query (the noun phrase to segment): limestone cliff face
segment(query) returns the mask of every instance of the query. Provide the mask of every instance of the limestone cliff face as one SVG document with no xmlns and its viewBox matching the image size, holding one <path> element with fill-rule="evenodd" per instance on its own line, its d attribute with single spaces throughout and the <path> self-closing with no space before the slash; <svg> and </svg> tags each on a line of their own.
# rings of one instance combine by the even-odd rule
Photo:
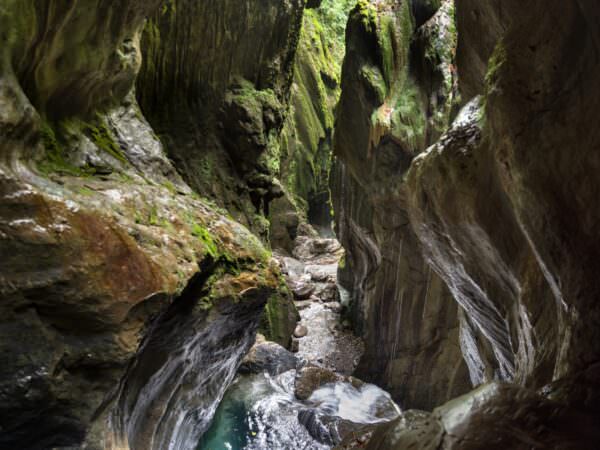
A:
<svg viewBox="0 0 600 450">
<path fill-rule="evenodd" d="M 309 221 L 324 232 L 331 232 L 332 221 L 329 188 L 329 179 L 331 164 L 331 148 L 334 125 L 334 112 L 340 93 L 341 65 L 345 51 L 344 38 L 348 13 L 354 4 L 354 0 L 326 0 L 317 5 L 318 9 L 306 9 L 303 19 L 302 28 L 294 65 L 294 73 L 289 103 L 289 111 L 281 134 L 278 176 L 282 183 L 285 195 L 273 201 L 270 211 L 271 231 L 270 238 L 273 246 L 292 252 L 298 224 Z"/>
<path fill-rule="evenodd" d="M 597 161 L 594 150 L 598 137 L 589 114 L 596 95 L 595 91 L 579 98 L 577 88 L 597 76 L 598 45 L 596 28 L 592 24 L 598 13 L 591 3 L 558 8 L 561 19 L 552 15 L 539 21 L 537 14 L 550 5 L 532 4 L 524 14 L 515 15 L 518 5 L 511 3 L 499 7 L 493 2 L 457 2 L 459 25 L 469 29 L 478 28 L 470 22 L 476 17 L 480 27 L 490 22 L 492 32 L 499 29 L 494 46 L 467 33 L 458 46 L 463 65 L 478 68 L 478 61 L 489 60 L 485 75 L 473 69 L 462 80 L 461 88 L 466 95 L 481 94 L 483 99 L 472 101 L 470 109 L 437 144 L 413 162 L 408 181 L 411 193 L 411 220 L 433 264 L 468 315 L 478 338 L 480 354 L 486 346 L 494 354 L 490 362 L 483 359 L 476 364 L 482 371 L 479 381 L 490 380 L 491 374 L 536 387 L 586 370 L 597 361 L 596 328 L 598 309 L 594 302 L 597 290 L 592 268 L 596 242 L 590 227 L 595 220 L 595 173 Z M 535 34 L 525 31 L 535 26 Z"/>
<path fill-rule="evenodd" d="M 191 186 L 211 197 L 241 222 L 248 225 L 266 240 L 268 236 L 269 203 L 283 194 L 280 183 L 276 178 L 279 159 L 279 134 L 283 125 L 289 97 L 295 53 L 301 25 L 304 2 L 300 0 L 281 1 L 277 0 L 209 1 L 177 0 L 166 2 L 151 16 L 142 36 L 143 63 L 137 83 L 137 94 L 143 111 L 165 144 L 169 156 Z"/>
<path fill-rule="evenodd" d="M 182 87 L 173 93 L 192 104 L 205 105 L 201 94 L 214 76 L 226 83 L 215 85 L 211 95 L 223 103 L 210 103 L 215 118 L 228 108 L 250 122 L 237 121 L 240 139 L 250 136 L 246 149 L 259 152 L 262 140 L 281 122 L 279 105 L 286 95 L 285 61 L 292 60 L 294 35 L 302 8 L 300 2 L 248 2 L 247 10 L 263 6 L 269 19 L 256 28 L 247 13 L 243 21 L 238 2 L 197 3 L 213 27 L 189 24 L 187 29 L 172 21 L 176 6 L 180 20 L 201 20 L 193 12 L 196 2 L 118 1 L 85 0 L 60 5 L 56 2 L 8 1 L 0 6 L 0 255 L 0 359 L 0 446 L 8 448 L 44 448 L 86 445 L 90 448 L 189 448 L 210 417 L 254 336 L 265 303 L 287 303 L 278 270 L 257 238 L 211 202 L 202 198 L 187 168 L 169 160 L 175 128 L 170 136 L 163 127 L 157 130 L 168 144 L 168 153 L 139 108 L 133 90 L 139 68 L 147 65 L 140 49 L 148 48 L 148 55 L 159 59 L 161 41 L 185 52 L 189 66 L 168 65 L 177 74 L 201 67 L 190 88 L 162 69 L 156 77 Z M 206 40 L 166 39 L 140 46 L 140 37 L 156 31 L 162 17 L 180 30 L 204 30 Z M 159 81 L 150 82 L 147 68 L 136 87 L 148 112 L 153 99 L 168 100 Z M 242 35 L 248 28 L 264 34 L 238 53 L 231 41 L 233 28 Z M 195 49 L 203 41 L 216 60 L 208 64 L 197 64 Z M 190 160 L 204 148 L 202 142 L 190 140 Z M 205 396 L 189 399 L 197 384 L 205 387 Z M 253 83 L 248 102 L 244 96 L 247 83 Z M 202 136 L 218 136 L 216 125 Z M 234 74 L 246 77 L 232 88 Z M 152 13 L 156 18 L 144 26 L 144 18 Z M 264 114 L 248 115 L 257 106 Z M 196 114 L 187 123 L 201 123 Z M 167 27 L 162 34 L 176 33 Z"/>
<path fill-rule="evenodd" d="M 358 370 L 358 376 L 383 385 L 405 407 L 430 408 L 468 390 L 470 385 L 459 345 L 458 309 L 444 283 L 423 258 L 419 241 L 409 221 L 407 192 L 404 180 L 413 158 L 438 137 L 448 122 L 455 101 L 456 85 L 452 63 L 455 44 L 453 2 L 435 5 L 404 2 L 362 2 L 351 12 L 347 33 L 347 50 L 342 73 L 342 92 L 338 109 L 334 145 L 335 157 L 332 190 L 339 238 L 347 251 L 345 262 L 340 274 L 341 285 L 349 291 L 349 304 L 355 329 L 365 337 L 366 349 Z"/>
<path fill-rule="evenodd" d="M 478 449 L 483 448 L 598 448 L 600 438 L 597 431 L 600 370 L 598 363 L 598 285 L 595 272 L 599 241 L 594 225 L 598 222 L 598 145 L 600 138 L 593 112 L 600 93 L 594 86 L 600 70 L 599 8 L 596 2 L 509 2 L 457 0 L 456 10 L 459 38 L 457 54 L 459 81 L 464 107 L 452 125 L 435 144 L 413 159 L 404 182 L 409 221 L 432 268 L 445 282 L 461 309 L 461 346 L 474 384 L 500 379 L 507 383 L 486 385 L 429 413 L 407 411 L 397 422 L 375 430 L 366 448 Z M 353 448 L 351 441 L 341 448 Z"/>
</svg>

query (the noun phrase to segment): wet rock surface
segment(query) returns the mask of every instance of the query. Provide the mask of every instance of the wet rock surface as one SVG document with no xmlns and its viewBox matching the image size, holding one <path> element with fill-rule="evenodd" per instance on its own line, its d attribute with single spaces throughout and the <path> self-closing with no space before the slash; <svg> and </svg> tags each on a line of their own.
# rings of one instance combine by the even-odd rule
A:
<svg viewBox="0 0 600 450">
<path fill-rule="evenodd" d="M 342 381 L 344 377 L 322 367 L 313 365 L 309 365 L 300 369 L 296 375 L 294 392 L 296 397 L 301 400 L 305 400 L 309 398 L 315 390 L 324 385 L 331 383 Z"/>
<path fill-rule="evenodd" d="M 391 260 L 400 271 L 406 259 L 392 259 L 380 243 L 397 240 L 394 228 L 377 219 L 378 208 L 370 209 L 376 198 L 391 198 L 404 210 L 397 220 L 411 230 L 416 244 L 412 247 L 437 275 L 459 305 L 460 345 L 474 386 L 497 379 L 512 383 L 486 386 L 435 409 L 432 414 L 406 413 L 396 423 L 365 431 L 364 443 L 348 443 L 348 448 L 471 448 L 597 448 L 598 408 L 591 406 L 600 391 L 598 380 L 593 381 L 598 359 L 598 315 L 596 271 L 599 240 L 591 227 L 598 221 L 597 192 L 598 134 L 591 113 L 600 93 L 585 88 L 598 74 L 598 5 L 589 0 L 567 5 L 557 2 L 533 2 L 526 8 L 518 1 L 507 2 L 456 0 L 458 32 L 457 64 L 463 109 L 421 146 L 406 140 L 393 128 L 370 126 L 364 134 L 350 116 L 363 108 L 373 109 L 372 97 L 356 95 L 348 97 L 347 133 L 342 133 L 338 154 L 343 160 L 334 192 L 348 192 L 348 178 L 354 178 L 350 197 L 339 196 L 341 241 L 347 249 L 349 273 L 339 278 L 370 302 L 370 291 L 380 283 L 364 283 Z M 393 158 L 386 150 L 392 146 L 386 136 L 398 144 L 396 156 L 405 151 L 405 159 L 398 158 L 395 173 L 396 184 L 375 182 L 359 169 L 369 163 L 382 179 Z M 389 289 L 406 296 L 416 278 Z M 351 91 L 361 93 L 357 79 L 348 74 Z M 358 323 L 362 317 L 374 317 L 370 308 L 357 311 Z M 363 45 L 373 42 L 363 31 Z M 356 273 L 366 274 L 357 284 Z M 388 166 L 377 166 L 380 157 Z M 444 380 L 438 372 L 432 380 Z M 544 15 L 550 8 L 558 14 Z M 358 55 L 353 64 L 364 62 Z"/>
<path fill-rule="evenodd" d="M 176 1 L 165 7 L 157 1 L 128 0 L 110 3 L 91 0 L 60 5 L 53 2 L 7 1 L 0 8 L 3 56 L 0 67 L 0 294 L 2 317 L 0 321 L 0 448 L 52 448 L 59 447 L 167 449 L 197 439 L 236 370 L 252 341 L 264 304 L 286 304 L 278 269 L 257 237 L 198 193 L 187 177 L 181 159 L 175 162 L 141 111 L 150 112 L 147 92 L 160 93 L 162 87 L 145 76 L 137 79 L 137 91 L 145 107 L 140 108 L 133 88 L 141 66 L 144 74 L 157 68 L 159 56 L 139 40 L 145 26 L 158 31 L 145 20 L 154 13 L 165 19 L 176 9 L 187 20 L 196 2 Z M 277 3 L 283 14 L 271 13 L 270 25 L 257 29 L 271 39 L 278 33 L 286 43 L 264 58 L 278 59 L 281 52 L 293 55 L 302 7 L 299 2 Z M 202 4 L 203 12 L 224 26 L 237 18 L 239 2 L 234 2 L 235 15 L 228 15 L 222 4 Z M 206 31 L 204 43 L 218 38 L 220 28 L 197 26 L 198 15 L 186 24 Z M 279 118 L 264 99 L 266 134 Z M 163 40 L 178 25 L 164 19 L 160 24 Z M 177 47 L 188 57 L 196 40 L 182 40 Z M 203 395 L 191 399 L 200 379 Z M 208 67 L 188 58 L 190 68 Z M 191 77 L 209 82 L 205 71 Z M 214 98 L 210 108 L 217 114 L 220 106 Z M 278 94 L 285 95 L 286 81 L 282 81 Z M 269 63 L 255 60 L 261 71 Z M 275 186 L 264 195 L 279 195 Z M 232 55 L 221 45 L 221 55 Z M 168 96 L 182 98 L 173 91 Z"/>
<path fill-rule="evenodd" d="M 288 371 L 274 377 L 263 373 L 249 376 L 238 376 L 227 393 L 217 412 L 212 427 L 200 442 L 199 449 L 223 448 L 255 450 L 274 449 L 300 450 L 304 449 L 319 450 L 330 449 L 354 430 L 362 426 L 387 422 L 396 418 L 399 410 L 388 394 L 373 385 L 364 384 L 356 385 L 340 380 L 338 376 L 322 368 L 316 368 L 320 371 L 327 372 L 329 382 L 315 387 L 303 400 L 299 400 L 294 392 L 297 381 L 296 371 Z"/>
<path fill-rule="evenodd" d="M 599 353 L 596 324 L 600 310 L 595 299 L 599 287 L 592 273 L 595 264 L 582 255 L 597 254 L 599 240 L 588 233 L 597 211 L 590 176 L 582 167 L 594 171 L 599 161 L 593 149 L 600 138 L 596 131 L 581 135 L 573 131 L 590 120 L 589 112 L 596 92 L 579 100 L 565 100 L 577 96 L 575 88 L 564 90 L 565 79 L 580 87 L 599 73 L 589 61 L 597 61 L 597 27 L 589 24 L 590 17 L 597 17 L 597 7 L 588 2 L 561 9 L 563 19 L 559 31 L 548 21 L 537 22 L 537 15 L 545 6 L 536 3 L 526 14 L 512 15 L 518 8 L 516 2 L 499 7 L 492 2 L 478 2 L 477 7 L 466 1 L 457 3 L 459 22 L 484 24 L 494 31 L 483 43 L 468 33 L 462 39 L 463 65 L 477 67 L 478 60 L 488 61 L 486 78 L 464 77 L 465 92 L 476 91 L 484 97 L 479 112 L 469 113 L 477 99 L 471 102 L 442 139 L 414 161 L 408 175 L 411 221 L 435 269 L 445 280 L 467 315 L 460 332 L 477 383 L 498 377 L 535 388 L 560 380 L 563 386 L 571 383 L 594 364 Z M 554 74 L 542 84 L 532 72 L 530 55 L 536 55 L 535 70 Z M 564 400 L 581 408 L 582 399 L 575 388 Z M 529 36 L 526 30 L 535 25 L 536 37 Z M 593 397 L 596 389 L 588 385 L 584 390 Z M 577 197 L 586 206 L 574 206 Z M 567 109 L 570 120 L 561 120 Z M 577 183 L 564 182 L 576 176 Z M 530 52 L 521 50 L 526 42 Z M 572 45 L 579 49 L 575 58 Z"/>
<path fill-rule="evenodd" d="M 460 350 L 458 308 L 444 282 L 428 264 L 409 218 L 405 176 L 414 157 L 437 139 L 446 127 L 456 100 L 456 81 L 453 69 L 453 51 L 456 37 L 453 32 L 452 2 L 422 2 L 417 9 L 422 24 L 412 20 L 411 2 L 382 1 L 369 6 L 367 1 L 353 9 L 347 28 L 347 51 L 342 73 L 342 92 L 338 109 L 334 147 L 336 158 L 332 172 L 332 199 L 336 213 L 336 234 L 346 251 L 339 277 L 353 330 L 364 339 L 365 347 L 356 375 L 360 378 L 384 386 L 402 406 L 428 409 L 471 389 L 469 375 Z M 386 24 L 390 24 L 398 33 L 388 34 Z"/>
<path fill-rule="evenodd" d="M 336 449 L 343 450 L 362 448 L 373 450 L 400 450 L 407 449 L 438 450 L 465 449 L 472 450 L 485 448 L 522 450 L 534 448 L 546 448 L 570 450 L 581 449 L 590 450 L 596 447 L 600 437 L 600 433 L 594 425 L 594 418 L 570 408 L 560 403 L 551 401 L 528 389 L 512 385 L 491 383 L 436 408 L 432 413 L 417 411 L 406 411 L 396 420 L 384 425 L 365 428 L 353 435 L 349 435 Z"/>
<path fill-rule="evenodd" d="M 297 356 L 311 362 L 315 362 L 338 373 L 349 375 L 354 371 L 362 350 L 362 341 L 342 325 L 340 296 L 337 284 L 337 268 L 344 251 L 335 239 L 318 237 L 312 230 L 296 238 L 296 246 L 293 251 L 295 258 L 276 254 L 287 282 L 295 293 L 294 286 L 302 286 L 310 295 L 296 296 L 300 319 L 297 329 L 303 336 L 296 335 L 298 346 Z"/>
<path fill-rule="evenodd" d="M 274 343 L 259 338 L 243 361 L 237 378 L 219 408 L 214 422 L 201 442 L 201 448 L 212 448 L 226 443 L 236 449 L 272 449 L 328 449 L 340 442 L 347 435 L 365 424 L 386 422 L 398 416 L 399 410 L 389 395 L 380 389 L 350 376 L 356 366 L 362 350 L 362 342 L 347 328 L 343 328 L 340 312 L 343 306 L 328 291 L 337 292 L 336 269 L 343 252 L 338 242 L 333 239 L 322 239 L 305 224 L 303 234 L 297 238 L 296 258 L 285 256 L 282 251 L 274 253 L 288 284 L 301 283 L 311 286 L 314 292 L 307 300 L 296 300 L 300 314 L 300 321 L 296 327 L 291 352 Z M 230 411 L 240 402 L 244 405 L 240 413 L 250 425 L 251 429 L 225 430 L 235 418 Z M 235 386 L 239 384 L 250 390 L 243 395 Z"/>
<path fill-rule="evenodd" d="M 305 337 L 307 335 L 308 331 L 308 329 L 303 325 L 298 325 L 294 331 L 294 337 L 299 338 Z"/>
<path fill-rule="evenodd" d="M 276 343 L 265 340 L 262 335 L 258 335 L 255 343 L 250 350 L 244 357 L 238 370 L 239 374 L 259 373 L 265 372 L 273 376 L 275 376 L 290 370 L 294 370 L 299 366 L 300 362 L 293 353 Z"/>
<path fill-rule="evenodd" d="M 225 424 L 207 438 L 222 444 L 220 433 L 234 431 L 235 444 L 247 448 L 327 449 L 343 440 L 342 448 L 400 449 L 600 449 L 599 131 L 600 9 L 596 0 L 362 0 L 352 7 L 341 80 L 337 68 L 340 49 L 319 23 L 318 9 L 306 12 L 304 0 L 3 1 L 0 7 L 0 448 L 181 449 L 194 447 L 239 367 L 245 375 L 238 377 L 220 413 Z M 307 218 L 325 230 L 332 217 L 326 184 L 331 171 L 338 236 L 346 251 L 305 224 Z M 407 411 L 402 416 L 387 393 L 348 377 L 356 368 L 361 377 L 387 388 L 405 405 L 433 411 Z M 266 240 L 271 237 L 286 253 L 277 254 L 278 265 L 258 239 L 238 221 Z M 244 360 L 258 327 L 278 343 L 258 341 Z M 327 0 L 308 2 L 309 8 L 331 5 Z M 491 380 L 456 400 L 445 401 Z M 279 274 L 285 269 L 290 292 Z"/>
</svg>

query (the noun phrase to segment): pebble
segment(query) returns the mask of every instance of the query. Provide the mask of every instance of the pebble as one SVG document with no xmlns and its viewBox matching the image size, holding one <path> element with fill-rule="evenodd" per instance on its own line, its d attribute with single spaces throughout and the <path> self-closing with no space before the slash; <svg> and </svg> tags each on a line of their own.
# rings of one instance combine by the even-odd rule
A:
<svg viewBox="0 0 600 450">
<path fill-rule="evenodd" d="M 300 338 L 304 337 L 308 334 L 308 330 L 307 327 L 301 324 L 299 325 L 297 325 L 294 331 L 294 335 L 296 338 Z"/>
</svg>

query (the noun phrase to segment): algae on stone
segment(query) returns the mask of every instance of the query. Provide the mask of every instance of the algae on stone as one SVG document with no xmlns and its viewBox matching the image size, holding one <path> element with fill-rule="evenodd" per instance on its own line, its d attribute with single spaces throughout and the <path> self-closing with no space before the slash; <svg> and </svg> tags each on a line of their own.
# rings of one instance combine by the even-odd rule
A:
<svg viewBox="0 0 600 450">
<path fill-rule="evenodd" d="M 285 190 L 285 197 L 275 202 L 271 215 L 271 233 L 278 245 L 291 251 L 295 228 L 291 223 L 290 216 L 295 215 L 295 225 L 310 220 L 327 227 L 331 221 L 328 183 L 331 164 L 331 145 L 336 107 L 340 92 L 341 64 L 345 49 L 345 28 L 349 11 L 355 5 L 353 0 L 324 0 L 318 9 L 309 9 L 305 11 L 294 67 L 294 75 L 288 115 L 281 134 L 279 151 L 280 169 L 278 176 Z"/>
</svg>

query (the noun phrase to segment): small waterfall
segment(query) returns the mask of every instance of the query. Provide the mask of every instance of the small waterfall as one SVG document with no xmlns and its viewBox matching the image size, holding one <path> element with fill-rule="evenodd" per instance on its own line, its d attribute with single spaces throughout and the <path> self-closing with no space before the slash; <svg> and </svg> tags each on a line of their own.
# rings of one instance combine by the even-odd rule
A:
<svg viewBox="0 0 600 450">
<path fill-rule="evenodd" d="M 298 400 L 294 394 L 295 370 L 290 370 L 274 377 L 264 373 L 238 377 L 227 393 L 218 409 L 213 424 L 198 445 L 198 450 L 305 450 L 327 450 L 339 443 L 344 433 L 361 425 L 382 423 L 395 419 L 401 412 L 386 392 L 371 384 L 363 384 L 357 387 L 347 382 L 330 383 L 319 388 L 305 401 Z"/>
</svg>

